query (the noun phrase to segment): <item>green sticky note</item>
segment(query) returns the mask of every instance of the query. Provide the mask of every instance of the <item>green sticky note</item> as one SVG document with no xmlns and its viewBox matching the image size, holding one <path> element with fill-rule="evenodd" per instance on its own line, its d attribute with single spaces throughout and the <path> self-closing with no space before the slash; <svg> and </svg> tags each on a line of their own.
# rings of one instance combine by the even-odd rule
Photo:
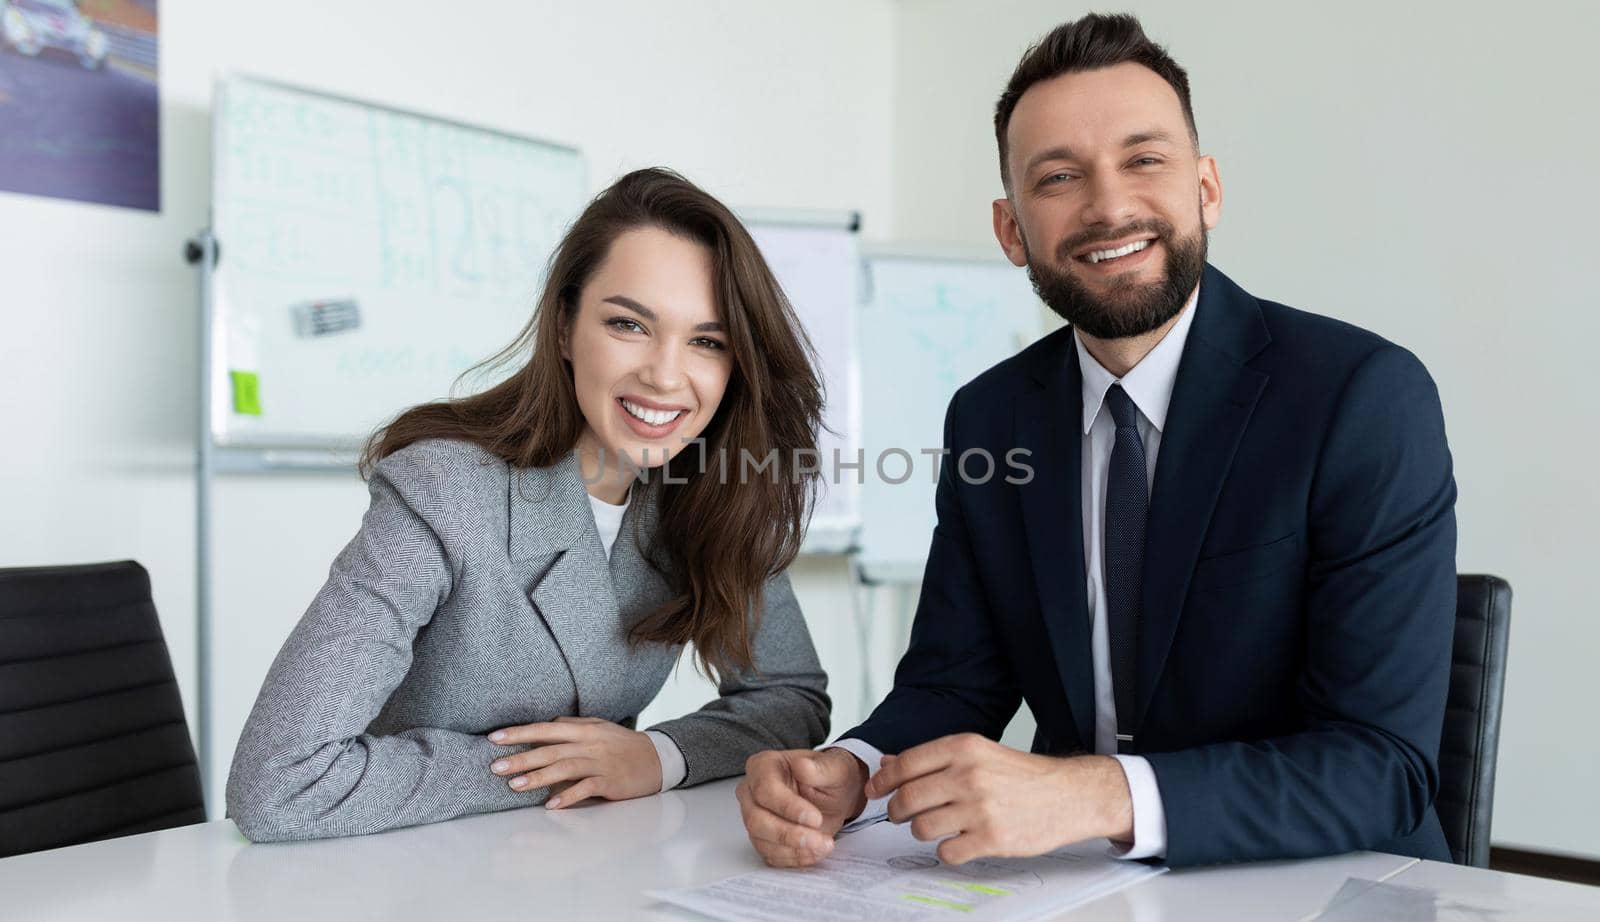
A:
<svg viewBox="0 0 1600 922">
<path fill-rule="evenodd" d="M 230 370 L 233 393 L 233 409 L 236 414 L 259 416 L 263 414 L 260 401 L 258 373 L 253 372 Z"/>
</svg>

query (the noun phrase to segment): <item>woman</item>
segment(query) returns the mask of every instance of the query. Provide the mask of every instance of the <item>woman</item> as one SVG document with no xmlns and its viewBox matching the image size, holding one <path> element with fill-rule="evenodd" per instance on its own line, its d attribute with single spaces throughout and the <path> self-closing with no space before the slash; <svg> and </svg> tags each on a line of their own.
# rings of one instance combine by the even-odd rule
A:
<svg viewBox="0 0 1600 922">
<path fill-rule="evenodd" d="M 358 834 L 543 802 L 558 809 L 591 797 L 624 799 L 740 773 L 747 756 L 764 749 L 815 746 L 828 732 L 827 684 L 784 571 L 797 553 L 816 480 L 791 459 L 815 447 L 822 398 L 804 332 L 749 235 L 725 206 L 674 173 L 644 169 L 623 177 L 589 204 L 557 249 L 535 317 L 494 364 L 531 354 L 506 381 L 479 395 L 413 407 L 376 435 L 362 458 L 372 500 L 362 524 L 272 666 L 237 748 L 227 788 L 229 814 L 256 841 Z M 719 685 L 720 699 L 642 734 L 632 728 L 689 642 Z M 739 477 L 744 455 L 777 464 Z"/>
</svg>

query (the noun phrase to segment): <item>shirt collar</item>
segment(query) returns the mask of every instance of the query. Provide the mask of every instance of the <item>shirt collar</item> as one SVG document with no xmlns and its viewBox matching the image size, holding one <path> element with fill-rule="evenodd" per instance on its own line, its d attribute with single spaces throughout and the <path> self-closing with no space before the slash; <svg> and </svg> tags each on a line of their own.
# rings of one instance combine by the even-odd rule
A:
<svg viewBox="0 0 1600 922">
<path fill-rule="evenodd" d="M 1157 431 L 1163 431 L 1165 420 L 1183 351 L 1197 307 L 1199 289 L 1198 284 L 1182 310 L 1178 320 L 1158 344 L 1132 369 L 1119 381 L 1088 352 L 1075 329 L 1073 335 L 1082 377 L 1082 433 L 1087 434 L 1099 413 L 1105 395 L 1112 384 L 1119 383 L 1145 418 L 1150 421 Z"/>
</svg>

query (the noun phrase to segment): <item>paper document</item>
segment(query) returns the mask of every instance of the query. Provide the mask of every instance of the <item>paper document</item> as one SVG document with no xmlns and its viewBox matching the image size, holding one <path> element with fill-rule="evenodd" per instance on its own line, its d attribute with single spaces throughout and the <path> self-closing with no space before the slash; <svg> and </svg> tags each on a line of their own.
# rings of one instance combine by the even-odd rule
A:
<svg viewBox="0 0 1600 922">
<path fill-rule="evenodd" d="M 1105 840 L 1095 840 L 1030 858 L 989 858 L 957 866 L 943 864 L 936 855 L 936 844 L 915 840 L 909 826 L 883 822 L 840 837 L 830 857 L 807 869 L 761 869 L 702 886 L 646 894 L 664 902 L 722 920 L 789 922 L 796 920 L 907 920 L 951 918 L 1021 922 L 1056 914 L 1149 879 L 1165 870 L 1109 857 Z"/>
</svg>

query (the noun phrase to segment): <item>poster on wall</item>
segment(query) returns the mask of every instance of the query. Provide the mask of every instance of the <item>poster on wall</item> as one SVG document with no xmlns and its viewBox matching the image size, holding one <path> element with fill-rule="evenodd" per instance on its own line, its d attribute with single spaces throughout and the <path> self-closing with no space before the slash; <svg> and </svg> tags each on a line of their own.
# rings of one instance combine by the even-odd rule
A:
<svg viewBox="0 0 1600 922">
<path fill-rule="evenodd" d="M 157 0 L 0 0 L 0 190 L 155 211 L 160 210 Z"/>
</svg>

